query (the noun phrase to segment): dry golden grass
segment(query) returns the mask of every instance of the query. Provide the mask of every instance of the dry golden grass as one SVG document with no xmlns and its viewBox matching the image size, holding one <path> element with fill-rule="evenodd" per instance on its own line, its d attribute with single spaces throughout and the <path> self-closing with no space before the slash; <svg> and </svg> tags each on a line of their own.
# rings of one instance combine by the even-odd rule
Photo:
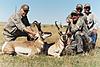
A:
<svg viewBox="0 0 100 67">
<path fill-rule="evenodd" d="M 98 29 L 98 35 L 97 42 L 97 46 L 100 47 L 100 29 Z"/>
<path fill-rule="evenodd" d="M 99 37 L 100 30 L 98 30 L 98 38 L 96 48 L 90 55 L 84 56 L 81 54 L 73 56 L 62 56 L 61 58 L 57 58 L 44 55 L 40 55 L 31 57 L 27 57 L 15 56 L 14 57 L 6 55 L 0 55 L 0 67 L 100 67 L 100 35 Z M 53 35 L 45 40 L 49 43 L 55 42 L 57 41 L 59 37 L 58 32 L 56 27 L 52 25 L 48 26 L 47 25 L 42 27 L 43 31 L 49 31 L 49 32 L 51 31 Z M 1 37 L 0 35 L 0 43 L 2 46 L 3 41 L 4 42 L 2 34 L 3 33 L 0 33 Z M 0 23 L 0 31 L 2 32 L 3 30 L 3 24 Z M 25 40 L 25 38 L 19 38 L 16 40 Z M 65 28 L 62 30 L 65 31 Z"/>
<path fill-rule="evenodd" d="M 1 45 L 4 41 L 3 36 L 3 30 L 4 24 L 2 23 L 0 23 L 0 43 Z"/>
</svg>

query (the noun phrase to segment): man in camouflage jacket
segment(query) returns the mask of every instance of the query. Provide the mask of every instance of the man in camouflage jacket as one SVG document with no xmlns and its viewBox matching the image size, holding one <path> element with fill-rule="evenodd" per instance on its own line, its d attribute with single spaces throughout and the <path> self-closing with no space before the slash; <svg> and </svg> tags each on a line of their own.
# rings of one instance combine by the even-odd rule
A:
<svg viewBox="0 0 100 67">
<path fill-rule="evenodd" d="M 14 41 L 17 37 L 22 36 L 27 36 L 27 40 L 30 40 L 29 35 L 35 36 L 36 33 L 32 31 L 32 30 L 29 23 L 27 16 L 28 10 L 29 12 L 29 6 L 27 4 L 23 4 L 20 8 L 21 9 L 10 17 L 7 24 L 5 25 L 3 33 L 5 41 Z"/>
</svg>

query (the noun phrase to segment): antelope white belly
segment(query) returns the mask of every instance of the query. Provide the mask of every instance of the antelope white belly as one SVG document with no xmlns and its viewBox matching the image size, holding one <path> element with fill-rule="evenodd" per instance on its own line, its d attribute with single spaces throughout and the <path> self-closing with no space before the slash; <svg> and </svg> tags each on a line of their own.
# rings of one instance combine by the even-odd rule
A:
<svg viewBox="0 0 100 67">
<path fill-rule="evenodd" d="M 8 42 L 5 42 L 2 47 L 2 52 L 6 46 Z"/>
<path fill-rule="evenodd" d="M 15 52 L 18 53 L 31 53 L 32 49 L 28 48 L 20 47 L 15 47 Z"/>
</svg>

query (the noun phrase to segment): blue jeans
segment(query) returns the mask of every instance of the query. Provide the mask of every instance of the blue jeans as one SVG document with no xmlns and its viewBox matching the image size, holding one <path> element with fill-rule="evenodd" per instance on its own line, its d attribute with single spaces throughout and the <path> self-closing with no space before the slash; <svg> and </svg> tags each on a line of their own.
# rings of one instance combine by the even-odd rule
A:
<svg viewBox="0 0 100 67">
<path fill-rule="evenodd" d="M 92 43 L 96 44 L 97 36 L 97 34 L 91 33 L 91 36 L 90 36 L 92 39 Z"/>
</svg>

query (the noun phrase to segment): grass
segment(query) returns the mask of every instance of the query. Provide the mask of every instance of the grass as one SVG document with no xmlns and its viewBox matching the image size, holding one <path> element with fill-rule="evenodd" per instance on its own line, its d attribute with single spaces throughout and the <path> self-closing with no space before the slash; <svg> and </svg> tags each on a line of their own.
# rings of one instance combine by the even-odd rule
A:
<svg viewBox="0 0 100 67">
<path fill-rule="evenodd" d="M 100 41 L 99 43 L 100 38 L 98 38 L 97 43 L 96 49 L 89 55 L 85 56 L 84 56 L 81 54 L 76 55 L 72 56 L 62 56 L 61 58 L 51 57 L 53 56 L 48 56 L 41 54 L 43 55 L 38 55 L 31 57 L 30 57 L 14 56 L 14 57 L 7 55 L 0 55 L 0 67 L 100 67 L 100 46 L 99 48 L 100 44 L 99 46 Z M 52 36 L 45 40 L 49 43 L 55 42 L 57 41 L 59 37 L 57 29 L 56 30 L 55 26 L 46 26 L 41 28 L 45 31 L 50 31 L 54 34 Z M 1 32 L 0 34 L 0 43 L 2 47 L 3 42 L 4 42 L 2 33 Z M 2 32 L 3 31 L 3 27 L 4 25 L 0 23 L 0 31 Z M 21 39 L 25 40 L 25 38 L 19 38 L 16 40 L 23 40 Z M 100 31 L 99 29 L 98 34 Z M 65 29 L 66 28 L 62 29 L 65 30 Z"/>
</svg>

